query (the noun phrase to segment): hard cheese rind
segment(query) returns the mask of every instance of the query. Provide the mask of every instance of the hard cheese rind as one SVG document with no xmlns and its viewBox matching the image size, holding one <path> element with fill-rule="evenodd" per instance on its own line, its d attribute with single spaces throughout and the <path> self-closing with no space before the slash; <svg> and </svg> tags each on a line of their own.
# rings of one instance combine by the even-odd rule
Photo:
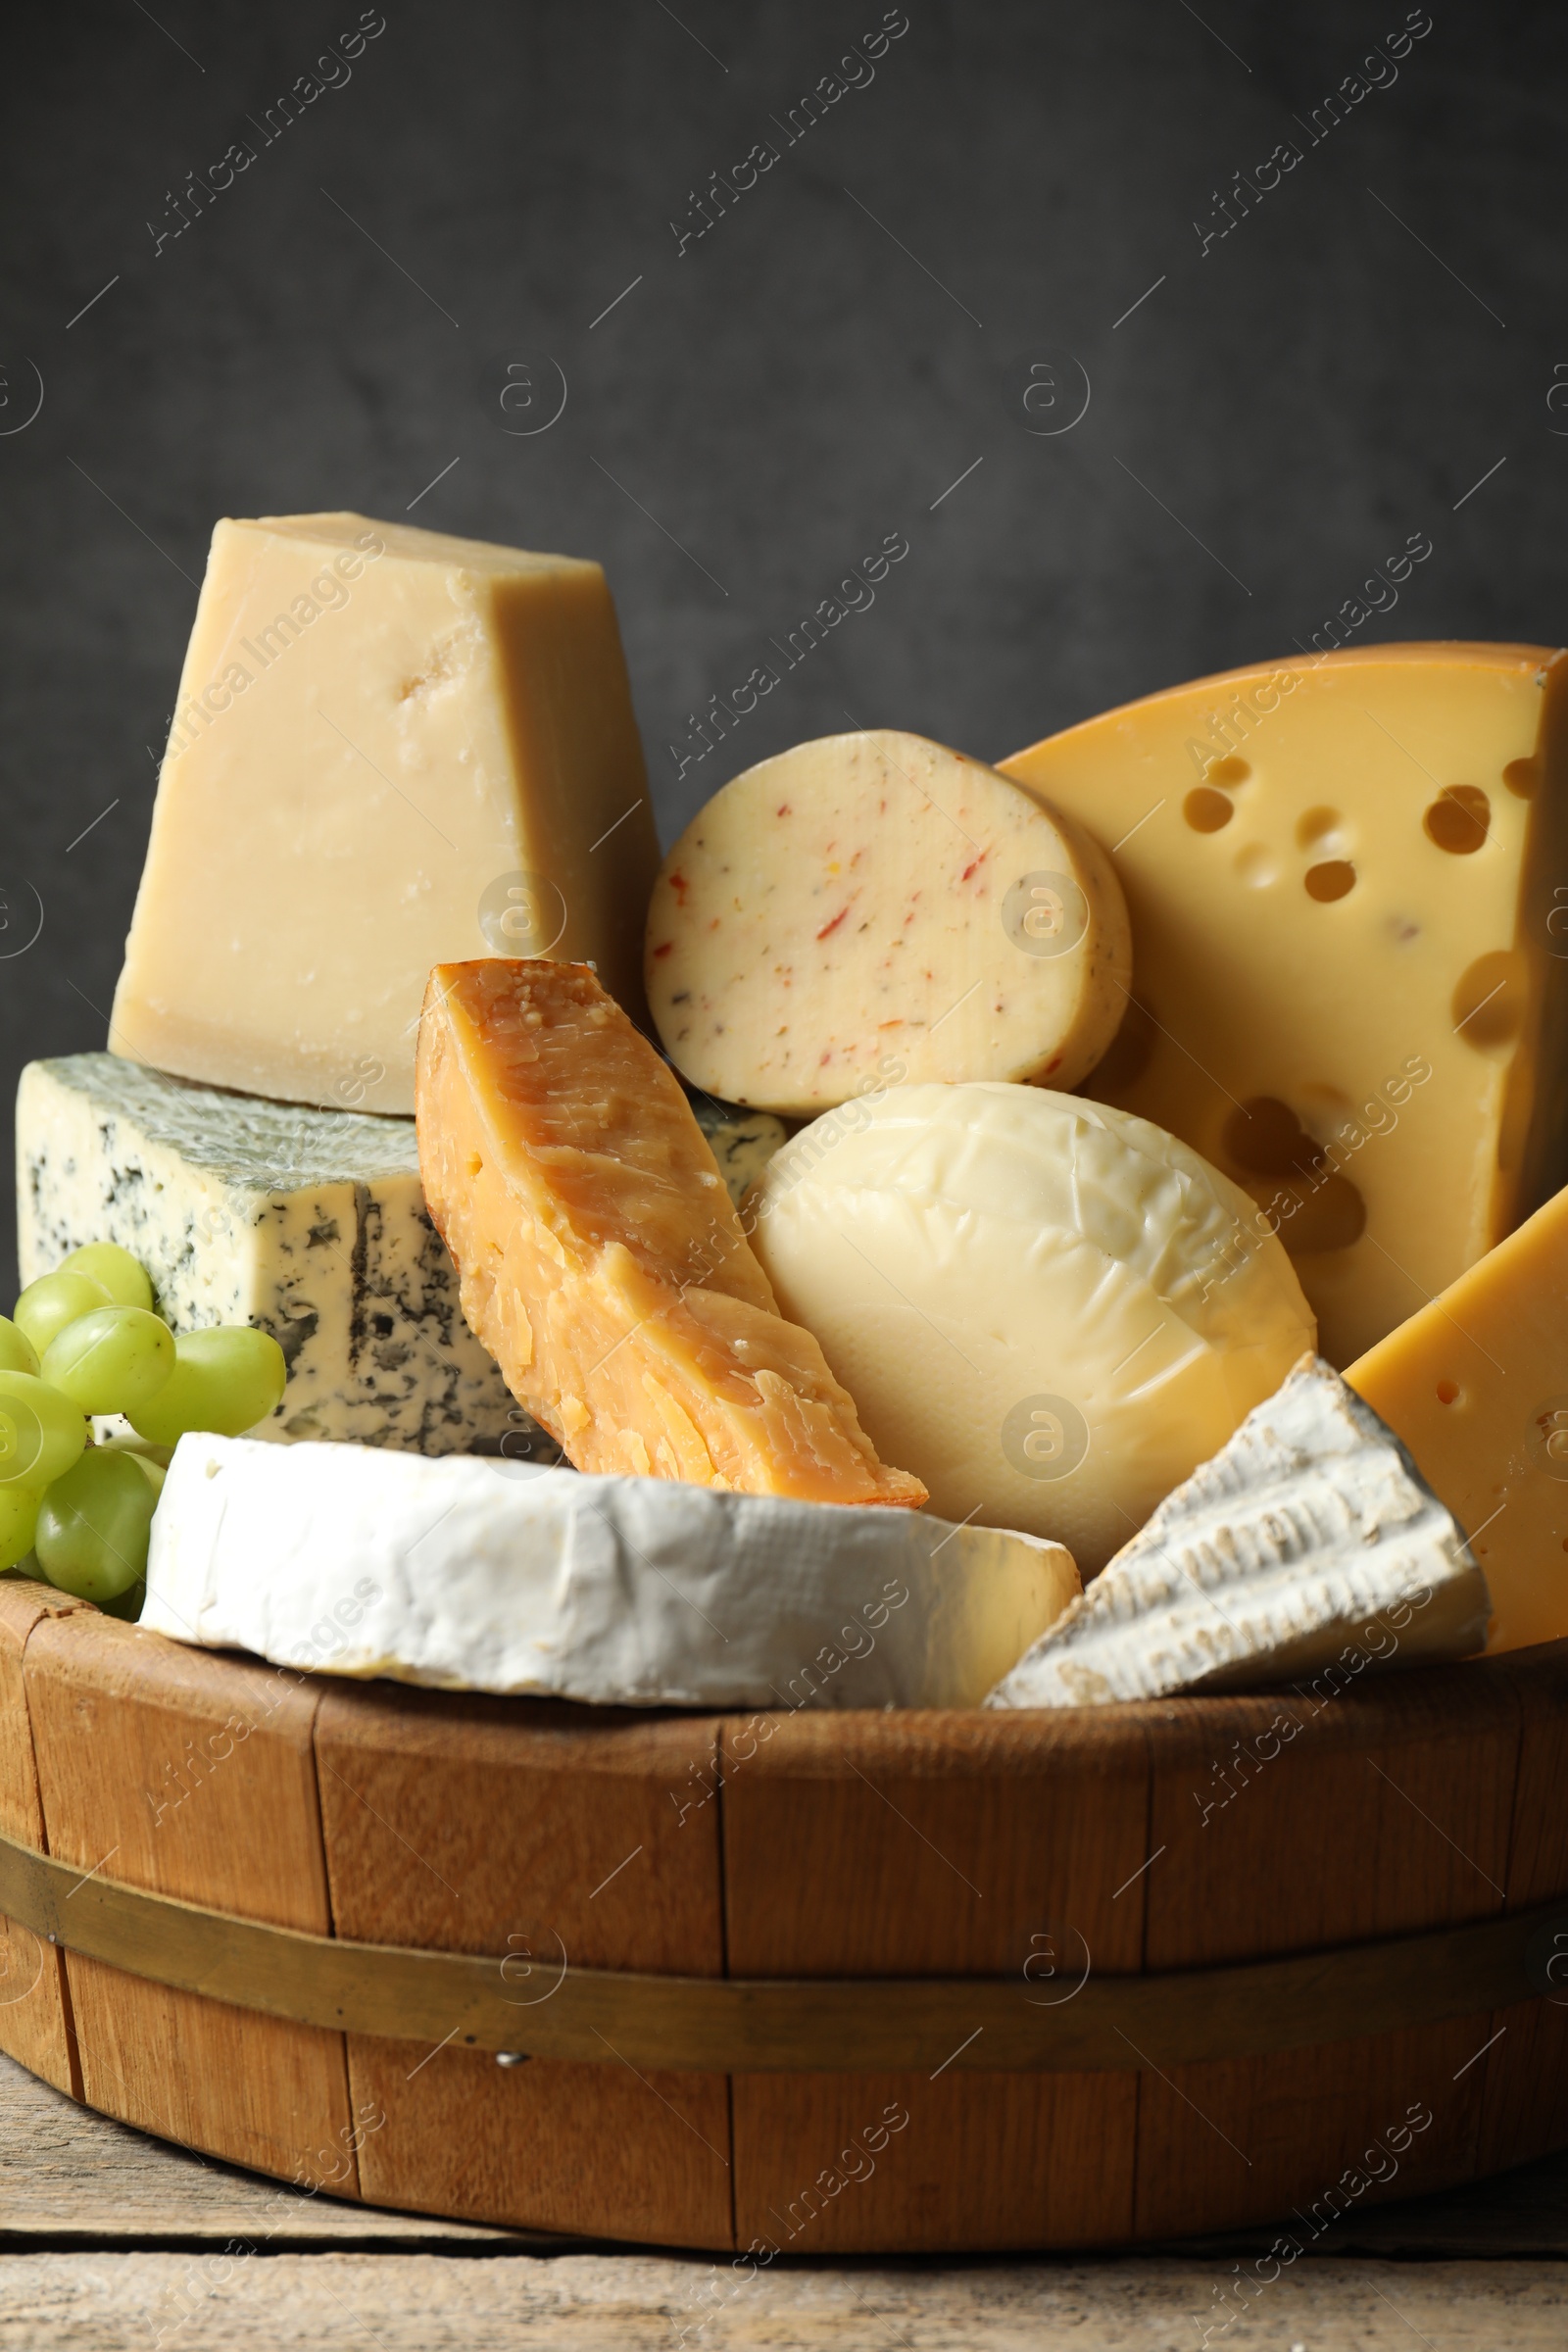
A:
<svg viewBox="0 0 1568 2352">
<path fill-rule="evenodd" d="M 249 1442 L 193 1436 L 179 1442 L 155 1520 L 143 1625 L 189 1643 L 241 1647 L 284 1665 L 499 1692 L 535 1692 L 603 1703 L 843 1707 L 973 1705 L 1078 1587 L 1069 1555 L 1026 1537 L 950 1527 L 909 1513 L 861 1511 L 497 1462 L 432 1461 L 306 1444 L 279 1454 Z"/>
<path fill-rule="evenodd" d="M 1223 1443 L 1313 1342 L 1312 1318 L 1280 1243 L 1266 1237 L 1234 1264 L 1233 1244 L 1252 1214 L 1248 1198 L 1184 1145 L 1149 1123 L 1087 1101 L 1015 1084 L 899 1087 L 843 1106 L 798 1134 L 771 1162 L 746 1206 L 747 1226 L 785 1312 L 814 1331 L 878 1447 L 915 1468 L 945 1517 L 1025 1529 L 1068 1544 L 1086 1576 L 1100 1569 L 1164 1495 Z"/>
<path fill-rule="evenodd" d="M 607 988 L 641 1010 L 640 927 L 660 854 L 613 606 L 601 566 L 334 513 L 218 523 L 159 782 L 150 842 L 109 1039 L 117 1051 L 191 1078 L 280 1099 L 407 1114 L 414 1109 L 415 1038 L 425 977 L 435 961 L 470 954 L 562 954 L 595 960 Z"/>
<path fill-rule="evenodd" d="M 54 1269 L 71 1250 L 90 1242 L 115 1241 L 142 1261 L 153 1281 L 158 1309 L 178 1333 L 220 1323 L 254 1323 L 277 1339 L 289 1368 L 284 1397 L 258 1435 L 282 1440 L 318 1437 L 440 1453 L 504 1440 L 512 1452 L 548 1443 L 521 1412 L 461 1312 L 456 1270 L 425 1210 L 413 1122 L 270 1103 L 183 1083 L 113 1055 L 92 1054 L 28 1064 L 20 1085 L 17 1113 L 19 1249 L 23 1283 Z"/>
<path fill-rule="evenodd" d="M 919 1506 L 927 1497 L 921 1481 L 881 1462 L 810 1332 L 784 1322 L 676 1077 L 582 966 L 495 959 L 433 970 L 418 1044 L 418 1135 L 426 1200 L 460 1268 L 464 1310 L 520 1400 L 583 1470 L 646 1475 L 812 1500 Z"/>
<path fill-rule="evenodd" d="M 1071 1706 L 1152 1697 L 1182 1690 L 1246 1688 L 1312 1676 L 1358 1642 L 1362 1664 L 1407 1664 L 1470 1654 L 1483 1643 L 1489 1606 L 1486 1582 L 1454 1519 L 1424 1483 L 1401 1444 L 1324 1360 L 1298 1366 L 1276 1395 L 1252 1411 L 1228 1444 L 1162 1503 L 1143 1529 L 1001 1682 L 986 1703 L 1003 1708 Z"/>
<path fill-rule="evenodd" d="M 1432 1302 L 1348 1368 L 1346 1378 L 1405 1443 L 1433 1488 L 1465 1526 L 1487 1577 L 1494 1611 L 1487 1647 L 1494 1652 L 1568 1637 L 1568 1191 L 1563 1191 Z"/>
<path fill-rule="evenodd" d="M 1292 1254 L 1319 1321 L 1321 1351 L 1342 1367 L 1420 1307 L 1568 1179 L 1568 982 L 1558 892 L 1568 869 L 1568 658 L 1528 646 L 1442 644 L 1378 646 L 1200 680 L 1091 719 L 1005 760 L 1004 771 L 1088 827 L 1115 854 L 1137 941 L 1136 1005 L 1087 1091 L 1168 1128 L 1249 1189 Z"/>
<path fill-rule="evenodd" d="M 1120 1024 L 1133 970 L 1126 907 L 1111 862 L 1098 843 L 985 764 L 912 734 L 881 729 L 807 742 L 739 775 L 701 810 L 664 861 L 649 904 L 646 973 L 649 1001 L 668 1053 L 690 1082 L 731 1100 L 806 1118 L 858 1093 L 891 1056 L 910 1080 L 1029 1079 L 1070 1088 L 1092 1068 Z"/>
</svg>

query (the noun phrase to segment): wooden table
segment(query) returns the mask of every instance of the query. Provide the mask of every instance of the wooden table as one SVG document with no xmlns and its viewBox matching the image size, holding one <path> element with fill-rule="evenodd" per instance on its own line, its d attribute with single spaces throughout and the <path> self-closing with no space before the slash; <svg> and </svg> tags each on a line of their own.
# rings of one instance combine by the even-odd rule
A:
<svg viewBox="0 0 1568 2352">
<path fill-rule="evenodd" d="M 1307 2352 L 1524 2352 L 1568 2341 L 1568 2154 L 1447 2195 L 1357 2212 L 1243 2308 L 1232 2282 L 1268 2249 L 1273 2232 L 1255 2230 L 1124 2257 L 799 2262 L 751 2278 L 702 2257 L 658 2254 L 437 2222 L 312 2197 L 142 2136 L 81 2109 L 0 2058 L 0 2352 L 12 2346 L 70 2348 L 379 2346 L 382 2352 L 476 2352 L 549 2345 L 551 2352 L 833 2346 L 833 2352 L 1196 2352 L 1203 2344 Z"/>
</svg>

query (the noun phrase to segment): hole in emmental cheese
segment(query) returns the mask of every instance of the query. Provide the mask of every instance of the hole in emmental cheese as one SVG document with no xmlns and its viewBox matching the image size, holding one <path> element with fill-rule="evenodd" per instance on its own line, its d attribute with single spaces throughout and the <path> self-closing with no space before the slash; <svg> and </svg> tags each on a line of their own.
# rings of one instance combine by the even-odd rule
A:
<svg viewBox="0 0 1568 2352">
<path fill-rule="evenodd" d="M 1304 852 L 1329 850 L 1330 855 L 1348 845 L 1340 836 L 1343 819 L 1341 811 L 1329 806 L 1320 805 L 1306 809 L 1297 821 L 1296 834 L 1298 846 Z"/>
<path fill-rule="evenodd" d="M 1244 783 L 1251 776 L 1251 769 L 1248 761 L 1234 755 L 1216 760 L 1203 770 L 1205 784 L 1230 787 Z"/>
<path fill-rule="evenodd" d="M 1308 869 L 1304 877 L 1304 886 L 1308 895 L 1318 903 L 1330 903 L 1343 898 L 1353 888 L 1356 879 L 1355 868 L 1348 860 L 1332 859 L 1315 864 Z"/>
<path fill-rule="evenodd" d="M 1217 832 L 1230 822 L 1234 814 L 1234 805 L 1226 795 L 1205 785 L 1196 788 L 1188 794 L 1184 803 L 1184 816 L 1189 826 L 1196 831 L 1206 834 Z"/>
<path fill-rule="evenodd" d="M 1289 1105 L 1276 1098 L 1253 1098 L 1229 1115 L 1223 1133 L 1224 1150 L 1243 1169 L 1259 1174 L 1310 1173 L 1323 1164 L 1323 1153 Z"/>
<path fill-rule="evenodd" d="M 1525 999 L 1523 959 L 1515 951 L 1499 950 L 1477 957 L 1464 971 L 1454 989 L 1451 1004 L 1454 1033 L 1478 1049 L 1508 1043 L 1519 1033 Z"/>
<path fill-rule="evenodd" d="M 1344 1174 L 1329 1169 L 1325 1153 L 1302 1125 L 1298 1113 L 1277 1098 L 1253 1098 L 1230 1114 L 1222 1133 L 1222 1147 L 1259 1206 L 1264 1210 L 1289 1255 L 1312 1254 L 1350 1247 L 1364 1231 L 1367 1209 L 1357 1187 Z"/>
<path fill-rule="evenodd" d="M 1476 786 L 1462 785 L 1446 787 L 1425 811 L 1423 825 L 1430 840 L 1443 851 L 1452 855 L 1472 855 L 1484 846 L 1490 826 L 1490 802 L 1486 793 Z"/>
<path fill-rule="evenodd" d="M 1516 797 L 1527 799 L 1533 797 L 1539 782 L 1539 767 L 1534 758 L 1521 758 L 1508 762 L 1502 770 L 1502 782 Z M 1568 1541 L 1563 1547 L 1568 1548 Z"/>
<path fill-rule="evenodd" d="M 1348 1249 L 1360 1239 L 1367 1223 L 1365 1201 L 1354 1182 L 1336 1171 L 1325 1176 L 1294 1176 L 1272 1182 L 1255 1177 L 1248 1180 L 1248 1190 L 1276 1225 L 1279 1239 L 1292 1259 Z"/>
<path fill-rule="evenodd" d="M 1458 1399 L 1460 1392 L 1457 1384 L 1449 1379 L 1444 1379 L 1437 1384 L 1436 1393 L 1439 1401 L 1445 1405 L 1450 1405 Z"/>
</svg>

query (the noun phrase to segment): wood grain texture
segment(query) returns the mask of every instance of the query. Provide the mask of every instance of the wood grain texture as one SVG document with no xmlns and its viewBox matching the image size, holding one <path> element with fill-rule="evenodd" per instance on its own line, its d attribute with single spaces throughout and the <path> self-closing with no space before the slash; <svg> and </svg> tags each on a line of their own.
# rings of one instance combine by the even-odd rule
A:
<svg viewBox="0 0 1568 2352">
<path fill-rule="evenodd" d="M 716 1808 L 680 1809 L 715 1779 L 715 1725 L 706 1718 L 662 1719 L 544 1702 L 491 1700 L 377 1686 L 332 1689 L 323 1699 L 317 1735 L 334 1919 L 342 1936 L 504 1956 L 520 2005 L 548 1996 L 564 1962 L 715 1976 L 724 1971 Z M 480 2051 L 348 2037 L 355 2101 L 388 2118 L 360 2153 L 365 2193 L 380 2202 L 532 2227 L 727 2247 L 731 2240 L 729 2116 L 724 2079 L 635 2070 L 608 2047 L 603 2065 L 535 2060 L 508 2069 Z"/>
<path fill-rule="evenodd" d="M 209 2246 L 241 2236 L 276 2249 L 337 2244 L 384 2248 L 474 2246 L 496 2250 L 585 2251 L 580 2238 L 495 2230 L 437 2217 L 411 2216 L 303 2192 L 164 2142 L 93 2113 L 0 2057 L 0 2252 L 29 2241 L 37 2247 L 182 2242 Z M 1352 2209 L 1306 2250 L 1315 2258 L 1356 2252 L 1396 2255 L 1537 2257 L 1568 2255 L 1568 2155 L 1558 2155 L 1463 2188 L 1402 2203 Z M 1273 2223 L 1162 2249 L 1215 2260 L 1267 2251 L 1279 2228 Z"/>
<path fill-rule="evenodd" d="M 1503 1905 L 1519 1740 L 1519 1706 L 1510 1684 L 1482 1667 L 1467 1666 L 1253 1698 L 1187 1701 L 1150 1711 L 1153 1774 L 1145 1966 L 1157 1970 L 1407 1933 L 1434 1923 L 1494 1916 Z M 1483 2072 L 1474 2062 L 1491 2030 L 1485 2014 L 1417 2031 L 1241 2062 L 1184 2067 L 1141 2078 L 1136 2230 L 1140 2237 L 1206 2228 L 1219 2211 L 1234 2223 L 1320 2203 L 1404 2195 L 1471 2177 L 1477 2167 Z M 1407 2134 L 1403 2147 L 1389 2148 L 1389 2132 Z"/>
<path fill-rule="evenodd" d="M 231 2254 L 30 2255 L 6 2261 L 0 2347 L 50 2345 L 53 2352 L 122 2352 L 126 2343 L 201 2347 L 201 2352 L 318 2352 L 322 2345 L 371 2344 L 391 2352 L 668 2352 L 680 2345 L 704 2351 L 885 2352 L 897 2344 L 926 2352 L 1194 2352 L 1195 2317 L 1214 2309 L 1230 2272 L 1180 2260 L 846 2268 L 804 2266 L 744 2277 L 723 2266 L 653 2256 L 472 2259 L 335 2253 L 252 2260 L 239 2247 Z M 1210 2340 L 1234 2352 L 1271 2352 L 1299 2342 L 1315 2352 L 1408 2352 L 1420 2338 L 1447 2352 L 1559 2352 L 1568 2327 L 1568 2279 L 1558 2264 L 1298 2263 Z"/>
<path fill-rule="evenodd" d="M 322 1934 L 330 1928 L 311 1735 L 318 1694 L 295 1676 L 178 1645 L 105 1616 L 83 1614 L 38 1624 L 28 1642 L 23 1670 L 51 1851 L 87 1872 L 103 1867 L 132 1885 Z M 342 2035 L 277 2021 L 138 1980 L 102 1963 L 68 1953 L 67 1970 L 80 2051 L 84 2097 L 104 2112 L 219 2155 L 353 2195 L 357 2185 Z"/>
<path fill-rule="evenodd" d="M 740 1976 L 1009 1975 L 1035 1983 L 1044 2001 L 1068 1995 L 1087 1966 L 1117 1974 L 1140 1964 L 1149 1773 L 1140 1710 L 1109 1708 L 1068 1718 L 972 1713 L 770 1715 L 725 1726 L 722 1799 L 730 1973 Z M 940 2065 L 930 2074 L 877 2078 L 743 2076 L 734 2080 L 737 2241 L 799 2251 L 1097 2243 L 1129 2236 L 1138 2077 L 963 2075 Z"/>
<path fill-rule="evenodd" d="M 0 1916 L 0 2048 L 61 2090 L 80 2097 L 81 2083 L 63 1953 L 47 1947 L 32 1931 Z M 55 1616 L 69 1616 L 83 1607 L 48 1586 L 0 1577 L 0 1834 L 48 1848 L 24 1684 L 23 1661 L 27 1641 L 37 1625 Z"/>
<path fill-rule="evenodd" d="M 1513 1688 L 1521 1713 L 1520 1756 L 1506 1878 L 1508 1908 L 1518 1910 L 1568 1891 L 1568 1643 L 1509 1653 L 1495 1661 L 1495 1672 Z M 1568 1984 L 1565 1980 L 1556 1998 L 1522 2003 L 1493 2015 L 1490 2031 L 1498 2036 L 1484 2063 L 1484 2094 L 1479 2166 L 1484 2172 L 1568 2145 Z"/>
</svg>

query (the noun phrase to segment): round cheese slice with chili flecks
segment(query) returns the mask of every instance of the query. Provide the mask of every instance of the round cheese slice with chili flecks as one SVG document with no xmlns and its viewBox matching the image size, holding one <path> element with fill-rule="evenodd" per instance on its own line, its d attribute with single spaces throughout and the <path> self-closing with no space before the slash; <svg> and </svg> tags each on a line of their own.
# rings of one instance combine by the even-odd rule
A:
<svg viewBox="0 0 1568 2352">
<path fill-rule="evenodd" d="M 1107 853 L 1078 826 L 984 763 L 912 734 L 882 730 L 829 737 L 796 747 L 738 775 L 694 819 L 664 862 L 651 898 L 645 961 L 648 998 L 666 1051 L 687 1081 L 728 1101 L 794 1116 L 812 1116 L 892 1074 L 912 1081 L 1026 1080 L 1068 1091 L 1089 1073 L 1116 1034 L 1131 989 L 1131 942 L 1125 903 Z"/>
</svg>

